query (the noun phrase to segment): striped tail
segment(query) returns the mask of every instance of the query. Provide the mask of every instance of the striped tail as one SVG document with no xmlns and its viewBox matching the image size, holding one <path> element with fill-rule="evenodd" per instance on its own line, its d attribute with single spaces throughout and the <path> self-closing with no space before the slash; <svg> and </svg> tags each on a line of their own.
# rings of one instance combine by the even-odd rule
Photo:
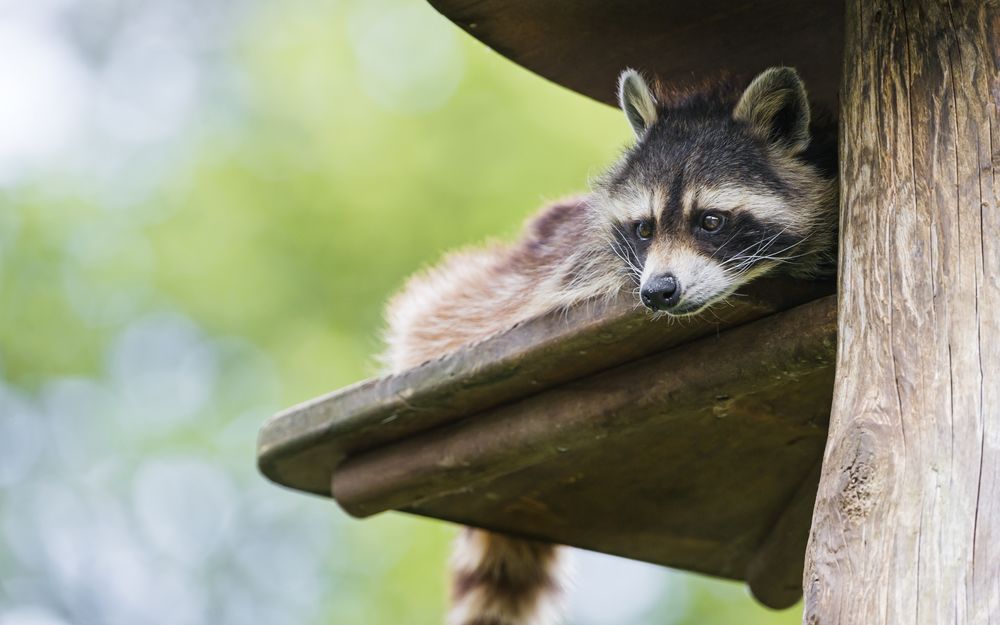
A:
<svg viewBox="0 0 1000 625">
<path fill-rule="evenodd" d="M 509 537 L 504 535 L 466 527 L 457 540 L 451 563 L 452 587 L 452 602 L 446 625 L 554 625 L 561 622 L 562 578 L 561 549 L 553 545 Z"/>
</svg>

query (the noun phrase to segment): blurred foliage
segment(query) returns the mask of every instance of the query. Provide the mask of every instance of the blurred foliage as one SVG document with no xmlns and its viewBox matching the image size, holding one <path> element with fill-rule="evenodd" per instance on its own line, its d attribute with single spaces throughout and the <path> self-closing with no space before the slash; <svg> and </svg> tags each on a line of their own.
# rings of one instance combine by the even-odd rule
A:
<svg viewBox="0 0 1000 625">
<path fill-rule="evenodd" d="M 78 55 L 92 90 L 113 66 L 114 39 L 147 27 L 144 41 L 170 42 L 123 84 L 132 97 L 150 76 L 171 78 L 161 90 L 153 79 L 149 100 L 113 105 L 110 127 L 120 132 L 130 110 L 145 134 L 139 139 L 107 141 L 108 123 L 83 133 L 70 160 L 54 153 L 0 185 L 0 452 L 6 459 L 0 471 L 0 625 L 79 623 L 440 623 L 444 597 L 443 567 L 452 527 L 394 513 L 361 522 L 349 520 L 332 504 L 267 485 L 252 469 L 256 429 L 269 412 L 374 374 L 383 303 L 408 275 L 452 248 L 516 234 L 520 222 L 544 201 L 580 191 L 630 138 L 618 112 L 557 87 L 511 64 L 467 37 L 419 0 L 224 2 L 203 9 L 198 2 L 47 3 L 59 40 Z M 797 610 L 774 614 L 755 605 L 741 586 L 614 559 L 584 556 L 575 623 L 758 624 L 799 622 Z M 184 87 L 197 94 L 175 114 L 156 108 Z"/>
</svg>

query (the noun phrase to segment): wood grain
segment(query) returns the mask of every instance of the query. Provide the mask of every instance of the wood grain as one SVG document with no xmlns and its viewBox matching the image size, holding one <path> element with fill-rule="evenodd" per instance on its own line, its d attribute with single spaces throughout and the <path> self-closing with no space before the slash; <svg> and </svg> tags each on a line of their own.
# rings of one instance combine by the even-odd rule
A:
<svg viewBox="0 0 1000 625">
<path fill-rule="evenodd" d="M 1000 333 L 1000 120 L 997 115 L 1000 98 L 1000 5 L 996 1 L 858 0 L 849 3 L 843 91 L 841 154 L 842 188 L 838 372 L 828 441 L 807 556 L 804 623 L 812 625 L 988 623 L 1000 621 L 1000 552 Z"/>
</svg>

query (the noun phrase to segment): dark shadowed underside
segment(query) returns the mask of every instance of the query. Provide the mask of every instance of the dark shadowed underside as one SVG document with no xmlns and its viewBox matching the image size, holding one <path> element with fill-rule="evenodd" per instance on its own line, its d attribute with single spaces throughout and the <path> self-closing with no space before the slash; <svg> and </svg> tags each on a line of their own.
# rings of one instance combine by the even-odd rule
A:
<svg viewBox="0 0 1000 625">
<path fill-rule="evenodd" d="M 429 0 L 430 4 L 472 36 L 517 63 L 557 83 L 608 104 L 614 104 L 617 75 L 626 66 L 666 79 L 675 88 L 719 75 L 721 68 L 743 83 L 760 71 L 774 65 L 795 65 L 816 100 L 836 110 L 843 47 L 844 5 L 838 0 L 791 2 L 784 0 L 635 0 L 625 3 L 602 0 Z"/>
</svg>

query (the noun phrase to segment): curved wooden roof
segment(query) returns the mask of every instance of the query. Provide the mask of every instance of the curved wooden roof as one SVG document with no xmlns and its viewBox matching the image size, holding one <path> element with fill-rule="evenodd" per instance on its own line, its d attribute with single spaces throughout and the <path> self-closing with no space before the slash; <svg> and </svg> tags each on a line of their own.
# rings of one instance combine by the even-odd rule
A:
<svg viewBox="0 0 1000 625">
<path fill-rule="evenodd" d="M 545 78 L 595 99 L 614 105 L 617 76 L 624 67 L 634 67 L 678 86 L 724 73 L 747 79 L 771 65 L 796 66 L 806 83 L 813 100 L 835 109 L 842 63 L 844 6 L 839 0 L 790 1 L 786 0 L 630 0 L 624 3 L 606 0 L 428 0 L 441 14 L 499 53 Z"/>
</svg>

